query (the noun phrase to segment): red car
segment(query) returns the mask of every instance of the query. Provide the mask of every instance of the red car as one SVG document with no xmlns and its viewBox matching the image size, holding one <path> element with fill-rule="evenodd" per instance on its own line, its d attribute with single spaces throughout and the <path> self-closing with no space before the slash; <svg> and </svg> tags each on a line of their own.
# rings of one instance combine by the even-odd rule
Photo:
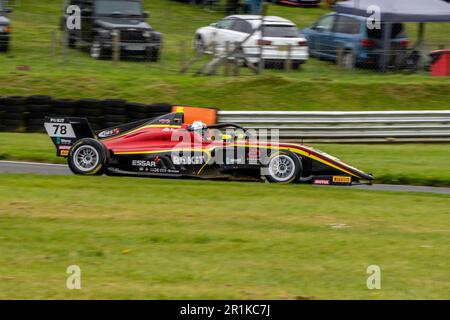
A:
<svg viewBox="0 0 450 320">
<path fill-rule="evenodd" d="M 261 136 L 232 123 L 225 123 L 208 126 L 200 122 L 189 124 L 184 123 L 184 112 L 175 112 L 153 119 L 126 124 L 93 133 L 85 118 L 46 117 L 45 127 L 57 149 L 57 156 L 66 157 L 70 168 L 75 174 L 86 175 L 120 175 L 157 177 L 184 177 L 246 179 L 262 179 L 277 183 L 306 182 L 318 184 L 349 184 L 356 182 L 373 180 L 373 177 L 325 153 L 305 145 L 260 141 Z"/>
</svg>

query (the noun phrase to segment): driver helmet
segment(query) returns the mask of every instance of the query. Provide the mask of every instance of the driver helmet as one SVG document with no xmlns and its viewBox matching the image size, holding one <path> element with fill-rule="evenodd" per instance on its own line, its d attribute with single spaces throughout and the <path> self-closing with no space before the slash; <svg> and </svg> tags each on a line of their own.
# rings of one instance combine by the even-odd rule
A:
<svg viewBox="0 0 450 320">
<path fill-rule="evenodd" d="M 207 125 L 201 121 L 194 121 L 190 127 L 190 128 L 192 131 L 197 133 L 202 136 L 202 139 L 207 140 L 208 140 L 207 136 L 206 135 L 207 129 Z"/>
<path fill-rule="evenodd" d="M 207 125 L 201 121 L 194 121 L 191 126 L 191 130 L 201 132 L 207 128 Z"/>
</svg>

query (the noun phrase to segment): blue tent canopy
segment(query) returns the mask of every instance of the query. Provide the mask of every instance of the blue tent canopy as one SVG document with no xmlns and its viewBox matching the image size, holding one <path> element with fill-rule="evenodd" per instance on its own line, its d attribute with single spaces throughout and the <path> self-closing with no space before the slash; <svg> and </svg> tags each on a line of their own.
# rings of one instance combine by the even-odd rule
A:
<svg viewBox="0 0 450 320">
<path fill-rule="evenodd" d="M 442 0 L 349 0 L 351 1 L 340 2 L 335 5 L 335 10 L 339 13 L 353 14 L 355 15 L 368 17 L 372 14 L 367 12 L 368 7 L 375 5 L 381 9 L 381 21 L 388 22 L 450 22 L 450 4 Z"/>
<path fill-rule="evenodd" d="M 389 55 L 390 45 L 389 36 L 390 38 L 393 23 L 410 22 L 415 22 L 419 23 L 418 43 L 419 47 L 423 49 L 424 37 L 424 24 L 427 22 L 450 22 L 450 4 L 442 0 L 352 0 L 341 2 L 335 5 L 335 10 L 339 13 L 351 14 L 364 17 L 370 17 L 373 13 L 370 6 L 379 6 L 381 15 L 380 19 L 384 26 L 383 31 L 383 47 L 384 53 L 379 63 L 380 69 L 384 71 L 387 66 L 387 56 Z"/>
</svg>

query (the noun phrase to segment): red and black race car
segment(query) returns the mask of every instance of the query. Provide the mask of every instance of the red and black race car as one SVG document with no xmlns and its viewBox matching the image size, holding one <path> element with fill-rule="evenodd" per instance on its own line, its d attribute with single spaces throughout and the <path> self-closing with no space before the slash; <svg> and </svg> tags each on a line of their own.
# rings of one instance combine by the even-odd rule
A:
<svg viewBox="0 0 450 320">
<path fill-rule="evenodd" d="M 373 177 L 323 152 L 308 146 L 297 144 L 279 143 L 275 140 L 268 139 L 262 140 L 261 135 L 231 123 L 221 123 L 208 126 L 198 121 L 188 124 L 184 122 L 184 112 L 175 112 L 152 119 L 148 119 L 94 132 L 85 118 L 55 117 L 46 117 L 45 128 L 57 149 L 57 156 L 66 157 L 70 168 L 75 174 L 86 175 L 118 175 L 160 177 L 192 177 L 216 179 L 260 179 L 278 183 L 302 182 L 320 184 L 348 184 L 371 181 Z"/>
</svg>

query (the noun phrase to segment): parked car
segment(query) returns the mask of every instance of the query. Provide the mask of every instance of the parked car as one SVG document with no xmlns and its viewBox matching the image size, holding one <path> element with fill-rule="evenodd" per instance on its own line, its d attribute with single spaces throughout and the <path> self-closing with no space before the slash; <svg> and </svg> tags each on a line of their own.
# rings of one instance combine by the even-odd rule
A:
<svg viewBox="0 0 450 320">
<path fill-rule="evenodd" d="M 13 11 L 12 10 L 8 8 L 5 7 L 4 2 L 0 0 L 0 51 L 5 52 L 7 52 L 9 49 L 10 36 L 11 32 L 10 21 L 11 20 L 5 15 Z"/>
<path fill-rule="evenodd" d="M 95 0 L 91 1 L 75 0 L 69 0 L 66 5 L 76 5 L 80 7 L 81 11 L 81 30 L 68 30 L 66 23 L 68 16 L 66 10 L 62 22 L 62 27 L 67 33 L 68 46 L 74 48 L 77 43 L 90 47 L 90 54 L 92 58 L 98 59 L 110 57 L 113 49 L 114 39 L 117 33 L 120 33 L 120 48 L 122 53 L 143 55 L 151 61 L 157 61 L 159 57 L 162 40 L 161 33 L 155 31 L 145 20 L 148 16 L 148 12 L 143 11 L 142 0 Z"/>
<path fill-rule="evenodd" d="M 316 57 L 333 60 L 337 60 L 339 50 L 342 50 L 343 60 L 344 65 L 349 66 L 354 64 L 359 65 L 376 65 L 381 55 L 383 28 L 379 29 L 370 29 L 367 27 L 366 18 L 347 14 L 331 13 L 319 19 L 315 24 L 308 28 L 302 30 L 300 34 L 308 40 L 311 55 Z M 409 45 L 409 41 L 403 23 L 394 23 L 391 35 L 391 49 L 393 53 L 392 58 L 399 56 L 405 56 Z"/>
<path fill-rule="evenodd" d="M 291 6 L 311 7 L 316 7 L 320 5 L 321 0 L 268 0 L 273 3 Z"/>
<path fill-rule="evenodd" d="M 195 32 L 195 49 L 200 52 L 212 53 L 214 45 L 217 53 L 225 52 L 226 43 L 230 42 L 230 48 L 234 48 L 236 42 L 242 43 L 242 52 L 251 63 L 258 63 L 261 59 L 261 47 L 262 49 L 262 57 L 265 62 L 271 62 L 280 63 L 285 61 L 289 56 L 287 48 L 291 46 L 290 56 L 292 61 L 293 68 L 297 68 L 309 58 L 307 39 L 298 35 L 297 28 L 294 23 L 286 19 L 274 16 L 268 16 L 264 17 L 263 29 L 261 28 L 262 20 L 260 15 L 233 15 L 226 17 L 220 21 L 199 29 Z"/>
</svg>

